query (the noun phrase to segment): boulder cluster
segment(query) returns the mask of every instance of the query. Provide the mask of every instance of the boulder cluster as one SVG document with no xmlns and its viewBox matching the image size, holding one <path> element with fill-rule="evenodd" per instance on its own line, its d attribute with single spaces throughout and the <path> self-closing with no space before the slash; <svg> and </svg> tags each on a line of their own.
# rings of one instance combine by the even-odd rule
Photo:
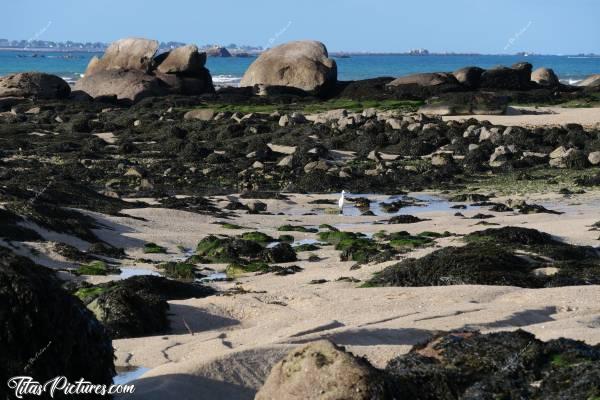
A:
<svg viewBox="0 0 600 400">
<path fill-rule="evenodd" d="M 415 85 L 428 87 L 441 86 L 445 86 L 449 89 L 465 88 L 470 90 L 477 89 L 514 90 L 526 90 L 534 88 L 538 85 L 541 86 L 558 87 L 560 81 L 552 69 L 542 68 L 532 72 L 532 66 L 530 63 L 522 62 L 509 67 L 505 67 L 501 66 L 486 70 L 478 67 L 468 67 L 462 68 L 452 73 L 419 73 L 398 78 L 390 82 L 388 86 Z"/>
<path fill-rule="evenodd" d="M 119 40 L 111 44 L 101 59 L 96 57 L 90 61 L 83 78 L 76 82 L 75 90 L 84 92 L 94 98 L 107 96 L 136 102 L 146 97 L 173 94 L 196 95 L 214 92 L 211 75 L 205 67 L 206 53 L 200 53 L 196 45 L 187 45 L 156 56 L 160 44 L 154 40 L 129 38 Z"/>
<path fill-rule="evenodd" d="M 432 99 L 424 110 L 430 113 L 447 114 L 499 114 L 505 112 L 508 100 L 545 101 L 569 100 L 600 88 L 600 79 L 598 75 L 589 76 L 576 87 L 562 84 L 553 70 L 546 68 L 533 69 L 531 63 L 521 62 L 508 67 L 500 66 L 486 70 L 475 66 L 462 68 L 453 72 L 420 73 L 396 78 L 379 78 L 348 82 L 339 82 L 337 64 L 329 55 L 326 47 L 322 42 L 306 40 L 286 43 L 263 52 L 249 67 L 242 78 L 240 86 L 249 89 L 253 95 L 264 96 L 280 95 L 315 96 L 319 98 L 405 99 Z M 199 51 L 195 45 L 188 45 L 158 54 L 158 41 L 139 38 L 125 38 L 112 43 L 101 58 L 95 57 L 91 60 L 82 79 L 76 82 L 72 95 L 68 84 L 58 77 L 39 73 L 17 74 L 0 78 L 0 103 L 8 104 L 16 97 L 55 98 L 94 99 L 104 101 L 138 102 L 144 98 L 177 94 L 191 96 L 215 93 L 211 75 L 205 66 L 207 53 Z M 210 57 L 231 57 L 225 48 L 216 47 L 208 50 Z"/>
</svg>

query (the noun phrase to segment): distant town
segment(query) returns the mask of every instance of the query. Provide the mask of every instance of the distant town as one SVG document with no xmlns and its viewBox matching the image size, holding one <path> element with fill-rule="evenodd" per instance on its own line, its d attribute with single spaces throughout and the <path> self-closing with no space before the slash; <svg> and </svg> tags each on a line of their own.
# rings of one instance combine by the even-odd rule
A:
<svg viewBox="0 0 600 400">
<path fill-rule="evenodd" d="M 0 51 L 4 50 L 41 52 L 45 51 L 66 52 L 104 52 L 110 43 L 96 42 L 80 42 L 68 41 L 60 42 L 36 40 L 18 40 L 0 39 Z M 266 50 L 263 46 L 240 45 L 232 43 L 227 45 L 215 44 L 207 44 L 198 46 L 200 50 L 207 52 L 209 56 L 228 57 L 251 57 L 259 54 Z M 406 52 L 345 52 L 343 51 L 331 52 L 332 56 L 342 58 L 357 55 L 399 55 L 422 56 L 438 55 L 451 56 L 473 56 L 484 55 L 480 53 L 442 52 L 431 52 L 426 49 L 421 48 L 419 49 L 413 49 Z M 186 45 L 186 43 L 171 41 L 160 43 L 159 48 L 160 52 L 168 51 Z M 510 55 L 525 56 L 545 55 L 532 52 L 517 52 Z M 592 53 L 582 54 L 569 55 L 580 57 L 600 57 L 600 55 Z"/>
<path fill-rule="evenodd" d="M 36 40 L 16 40 L 0 39 L 0 50 L 27 51 L 45 51 L 68 52 L 104 52 L 110 43 L 96 42 L 78 42 L 70 41 L 60 42 Z M 259 46 L 238 45 L 233 43 L 225 46 L 214 44 L 209 44 L 198 46 L 202 51 L 206 51 L 209 55 L 225 57 L 232 56 L 251 56 L 260 53 L 265 50 Z M 159 51 L 166 51 L 186 45 L 186 43 L 170 41 L 168 42 L 161 42 L 159 46 Z"/>
</svg>

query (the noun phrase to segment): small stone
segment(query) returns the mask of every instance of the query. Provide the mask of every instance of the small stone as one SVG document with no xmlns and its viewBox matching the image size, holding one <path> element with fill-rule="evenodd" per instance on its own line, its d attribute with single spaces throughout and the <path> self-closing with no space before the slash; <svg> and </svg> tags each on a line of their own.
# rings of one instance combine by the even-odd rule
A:
<svg viewBox="0 0 600 400">
<path fill-rule="evenodd" d="M 589 154 L 588 158 L 589 162 L 593 165 L 599 165 L 600 163 L 600 151 L 596 151 Z"/>
<path fill-rule="evenodd" d="M 281 116 L 278 123 L 280 127 L 285 127 L 289 125 L 290 125 L 291 121 L 290 117 L 286 115 L 282 115 L 284 116 Z"/>
<path fill-rule="evenodd" d="M 284 157 L 278 162 L 277 166 L 281 167 L 290 168 L 293 166 L 293 156 L 291 155 L 289 155 Z"/>
<path fill-rule="evenodd" d="M 197 110 L 192 110 L 187 112 L 184 116 L 184 120 L 193 120 L 208 121 L 212 120 L 215 116 L 215 111 L 211 109 L 195 109 Z"/>
<path fill-rule="evenodd" d="M 41 112 L 41 108 L 39 107 L 34 107 L 30 109 L 29 108 L 26 112 L 25 110 L 25 114 L 36 115 L 40 113 Z"/>
<path fill-rule="evenodd" d="M 431 164 L 434 166 L 444 166 L 452 164 L 454 161 L 452 154 L 448 153 L 437 153 L 432 156 L 431 160 Z"/>
<path fill-rule="evenodd" d="M 131 168 L 128 168 L 124 175 L 124 176 L 137 177 L 141 178 L 143 175 L 143 174 L 138 168 L 134 167 L 129 167 Z"/>
</svg>

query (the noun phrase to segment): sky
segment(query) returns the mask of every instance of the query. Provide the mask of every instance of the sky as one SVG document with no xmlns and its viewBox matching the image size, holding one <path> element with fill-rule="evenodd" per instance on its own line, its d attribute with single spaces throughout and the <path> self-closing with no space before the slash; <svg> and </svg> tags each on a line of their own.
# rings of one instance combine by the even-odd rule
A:
<svg viewBox="0 0 600 400">
<path fill-rule="evenodd" d="M 212 1 L 172 0 L 103 0 L 99 1 L 65 0 L 19 0 L 3 2 L 0 38 L 8 39 L 109 42 L 124 37 L 144 37 L 165 41 L 177 41 L 201 45 L 217 43 L 224 45 L 232 43 L 269 47 L 291 40 L 312 39 L 322 41 L 332 51 L 402 52 L 423 47 L 434 52 L 470 52 L 494 54 L 524 51 L 546 54 L 600 53 L 600 0 L 506 0 L 502 1 L 474 0 L 219 0 Z"/>
</svg>

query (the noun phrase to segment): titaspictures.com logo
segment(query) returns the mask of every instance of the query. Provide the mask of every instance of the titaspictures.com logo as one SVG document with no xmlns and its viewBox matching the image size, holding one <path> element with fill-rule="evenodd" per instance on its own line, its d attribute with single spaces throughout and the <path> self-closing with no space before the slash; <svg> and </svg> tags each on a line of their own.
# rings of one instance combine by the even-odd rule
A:
<svg viewBox="0 0 600 400">
<path fill-rule="evenodd" d="M 39 382 L 28 376 L 19 376 L 10 378 L 7 382 L 9 389 L 13 390 L 16 398 L 21 399 L 25 396 L 41 396 L 53 398 L 59 393 L 72 396 L 81 395 L 90 395 L 107 396 L 117 394 L 130 394 L 135 392 L 135 385 L 119 384 L 108 385 L 100 384 L 93 384 L 92 382 L 86 381 L 82 378 L 74 382 L 69 382 L 67 378 L 63 376 L 56 377 L 43 383 Z"/>
</svg>

